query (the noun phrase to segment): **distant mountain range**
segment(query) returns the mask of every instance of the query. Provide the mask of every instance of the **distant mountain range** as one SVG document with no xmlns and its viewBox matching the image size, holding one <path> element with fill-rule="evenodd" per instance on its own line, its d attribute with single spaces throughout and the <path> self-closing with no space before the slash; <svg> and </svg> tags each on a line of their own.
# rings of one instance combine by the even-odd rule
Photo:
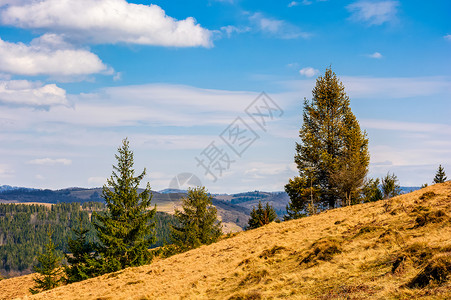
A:
<svg viewBox="0 0 451 300">
<path fill-rule="evenodd" d="M 281 219 L 286 213 L 286 207 L 289 202 L 289 196 L 284 192 L 273 192 L 254 191 L 234 194 L 212 194 L 213 198 L 213 203 L 217 208 L 223 222 L 230 223 L 234 223 L 242 228 L 246 226 L 249 215 L 252 208 L 257 206 L 259 201 L 272 205 Z M 0 202 L 21 203 L 25 202 L 50 203 L 56 203 L 98 201 L 103 202 L 102 193 L 102 188 L 69 188 L 58 190 L 40 189 L 36 189 L 21 187 L 14 187 L 3 184 L 0 188 Z M 157 209 L 161 211 L 172 213 L 174 209 L 180 207 L 182 197 L 186 196 L 187 190 L 171 189 L 166 189 L 159 191 L 152 191 L 153 196 L 152 203 L 157 205 Z M 406 193 L 420 189 L 420 187 L 401 187 L 402 192 Z"/>
<path fill-rule="evenodd" d="M 20 189 L 25 190 L 33 190 L 35 189 L 21 187 L 17 187 L 8 185 L 4 185 L 0 186 L 0 193 L 6 191 L 16 190 Z"/>
</svg>

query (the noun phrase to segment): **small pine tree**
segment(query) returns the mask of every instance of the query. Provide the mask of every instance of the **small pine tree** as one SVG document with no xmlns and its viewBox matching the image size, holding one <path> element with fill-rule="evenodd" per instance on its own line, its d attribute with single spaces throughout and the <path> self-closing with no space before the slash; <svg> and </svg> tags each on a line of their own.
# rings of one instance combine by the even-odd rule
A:
<svg viewBox="0 0 451 300">
<path fill-rule="evenodd" d="M 387 173 L 387 175 L 386 176 L 382 178 L 381 183 L 382 187 L 383 199 L 386 199 L 394 197 L 401 194 L 401 189 L 398 183 L 398 179 L 396 175 Z"/>
<path fill-rule="evenodd" d="M 175 210 L 175 215 L 180 225 L 171 227 L 171 238 L 177 247 L 182 251 L 198 247 L 203 244 L 210 244 L 217 241 L 222 234 L 222 225 L 217 219 L 217 210 L 212 204 L 212 196 L 207 193 L 205 187 L 197 187 L 189 190 L 187 196 L 182 199 L 182 210 Z"/>
<path fill-rule="evenodd" d="M 267 202 L 264 208 L 260 200 L 257 208 L 253 207 L 250 216 L 247 229 L 252 229 L 260 227 L 270 223 L 274 221 L 277 217 L 277 215 L 273 207 Z"/>
<path fill-rule="evenodd" d="M 435 177 L 433 181 L 435 183 L 444 183 L 447 179 L 444 169 L 440 164 L 439 167 L 436 173 Z"/>
<path fill-rule="evenodd" d="M 66 275 L 66 282 L 71 283 L 81 281 L 90 278 L 98 276 L 104 273 L 100 270 L 102 265 L 95 256 L 95 245 L 87 240 L 88 229 L 83 228 L 81 220 L 80 219 L 78 229 L 72 229 L 75 235 L 75 239 L 69 239 L 68 244 L 70 254 L 64 254 L 69 264 L 63 268 Z"/>
<path fill-rule="evenodd" d="M 383 199 L 383 195 L 379 187 L 380 186 L 380 182 L 379 178 L 375 178 L 377 179 L 369 179 L 365 184 L 362 190 L 362 199 L 364 203 L 377 201 Z"/>
<path fill-rule="evenodd" d="M 141 181 L 144 177 L 146 173 L 146 169 L 139 175 L 134 177 L 134 171 L 133 166 L 134 162 L 133 153 L 130 149 L 128 139 L 123 139 L 121 147 L 117 149 L 119 154 L 115 156 L 117 160 L 117 166 L 113 166 L 113 172 L 111 177 L 107 180 L 107 184 L 103 188 L 103 197 L 106 201 L 107 211 L 102 213 L 97 212 L 93 212 L 94 219 L 93 224 L 100 242 L 98 246 L 98 252 L 101 258 L 102 266 L 98 271 L 103 273 L 116 271 L 131 266 L 137 266 L 150 263 L 153 254 L 148 250 L 154 240 L 154 236 L 152 232 L 154 225 L 152 221 L 156 212 L 156 207 L 150 210 L 152 196 L 149 183 L 147 183 L 147 187 L 140 193 L 138 193 L 138 188 Z"/>
<path fill-rule="evenodd" d="M 61 257 L 57 254 L 55 246 L 52 240 L 52 231 L 49 229 L 47 232 L 48 237 L 48 241 L 43 252 L 37 257 L 38 263 L 33 269 L 34 271 L 38 273 L 33 279 L 35 283 L 34 287 L 29 289 L 32 294 L 36 294 L 40 292 L 52 289 L 60 285 L 63 281 L 62 271 L 61 266 Z"/>
</svg>

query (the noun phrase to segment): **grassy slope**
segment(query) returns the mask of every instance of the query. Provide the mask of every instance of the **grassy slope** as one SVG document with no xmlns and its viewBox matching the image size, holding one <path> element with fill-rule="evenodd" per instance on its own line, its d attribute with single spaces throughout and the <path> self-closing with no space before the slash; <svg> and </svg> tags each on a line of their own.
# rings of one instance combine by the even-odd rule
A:
<svg viewBox="0 0 451 300">
<path fill-rule="evenodd" d="M 431 299 L 451 299 L 451 273 L 446 283 L 429 285 L 422 289 L 411 289 L 402 287 L 420 272 L 428 262 L 435 259 L 437 254 L 451 261 L 451 181 L 388 200 L 332 210 L 311 217 L 278 224 L 274 223 L 255 230 L 239 233 L 228 239 L 165 259 L 156 261 L 150 265 L 130 269 L 62 287 L 30 297 L 30 299 L 259 299 L 282 298 L 305 299 L 409 299 L 420 297 Z M 0 282 L 0 293 L 7 293 L 19 278 Z M 393 264 L 401 257 L 405 258 L 394 271 Z M 425 197 L 426 192 L 436 193 Z"/>
</svg>

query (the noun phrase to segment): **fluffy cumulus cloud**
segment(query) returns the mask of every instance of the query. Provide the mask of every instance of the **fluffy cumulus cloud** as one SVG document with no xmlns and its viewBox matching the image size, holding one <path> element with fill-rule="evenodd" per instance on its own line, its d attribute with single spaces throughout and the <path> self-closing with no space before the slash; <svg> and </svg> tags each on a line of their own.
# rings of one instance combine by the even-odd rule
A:
<svg viewBox="0 0 451 300">
<path fill-rule="evenodd" d="M 39 159 L 30 160 L 28 163 L 30 164 L 39 165 L 69 165 L 73 162 L 69 159 L 63 158 L 54 159 L 50 158 L 41 158 Z"/>
<path fill-rule="evenodd" d="M 311 67 L 307 67 L 302 69 L 298 72 L 302 75 L 308 77 L 312 77 L 318 74 L 319 74 L 319 70 L 315 69 Z"/>
<path fill-rule="evenodd" d="M 68 103 L 66 97 L 66 91 L 53 84 L 42 85 L 40 82 L 32 82 L 24 80 L 10 80 L 8 81 L 0 81 L 0 103 L 17 105 L 21 106 L 26 105 L 24 106 L 46 107 L 54 105 L 67 105 Z"/>
<path fill-rule="evenodd" d="M 63 0 L 47 0 L 35 1 L 31 0 L 9 3 L 1 12 L 0 18 L 3 24 L 24 28 L 43 29 L 55 33 L 64 33 L 73 38 L 81 40 L 87 40 L 93 43 L 116 43 L 120 42 L 138 44 L 183 47 L 202 46 L 207 47 L 211 46 L 211 31 L 201 27 L 191 16 L 183 20 L 178 20 L 166 15 L 165 11 L 156 5 L 141 5 L 129 3 L 124 0 L 79 0 L 75 1 Z"/>
<path fill-rule="evenodd" d="M 351 13 L 350 19 L 357 21 L 365 22 L 370 25 L 380 25 L 384 23 L 393 21 L 395 19 L 399 2 L 397 1 L 368 1 L 364 0 L 362 1 L 358 1 L 347 6 L 347 10 Z"/>
<path fill-rule="evenodd" d="M 111 69 L 104 65 L 98 56 L 84 49 L 75 49 L 63 40 L 61 36 L 53 34 L 46 34 L 41 37 L 35 39 L 28 45 L 21 43 L 11 43 L 0 39 L 0 72 L 22 75 L 46 75 L 63 76 L 84 75 L 96 73 L 112 73 Z"/>
</svg>

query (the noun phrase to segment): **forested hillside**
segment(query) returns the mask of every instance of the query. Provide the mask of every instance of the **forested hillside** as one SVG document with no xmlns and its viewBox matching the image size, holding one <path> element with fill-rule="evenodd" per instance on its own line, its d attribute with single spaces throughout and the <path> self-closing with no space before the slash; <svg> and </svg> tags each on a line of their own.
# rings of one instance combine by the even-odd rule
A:
<svg viewBox="0 0 451 300">
<path fill-rule="evenodd" d="M 11 277 L 30 273 L 37 254 L 41 252 L 47 241 L 47 231 L 50 225 L 53 232 L 52 239 L 60 253 L 67 252 L 67 242 L 69 238 L 73 236 L 72 228 L 78 228 L 80 220 L 83 227 L 91 229 L 90 216 L 93 211 L 105 210 L 105 205 L 100 202 L 89 202 L 81 203 L 74 202 L 72 203 L 63 203 L 51 205 L 0 204 L 0 273 L 2 276 Z M 175 220 L 173 216 L 163 212 L 157 212 L 155 218 L 156 241 L 152 247 L 160 246 L 169 240 L 169 228 L 170 224 L 175 224 Z M 92 230 L 88 235 L 88 240 L 95 241 L 95 236 Z"/>
</svg>

